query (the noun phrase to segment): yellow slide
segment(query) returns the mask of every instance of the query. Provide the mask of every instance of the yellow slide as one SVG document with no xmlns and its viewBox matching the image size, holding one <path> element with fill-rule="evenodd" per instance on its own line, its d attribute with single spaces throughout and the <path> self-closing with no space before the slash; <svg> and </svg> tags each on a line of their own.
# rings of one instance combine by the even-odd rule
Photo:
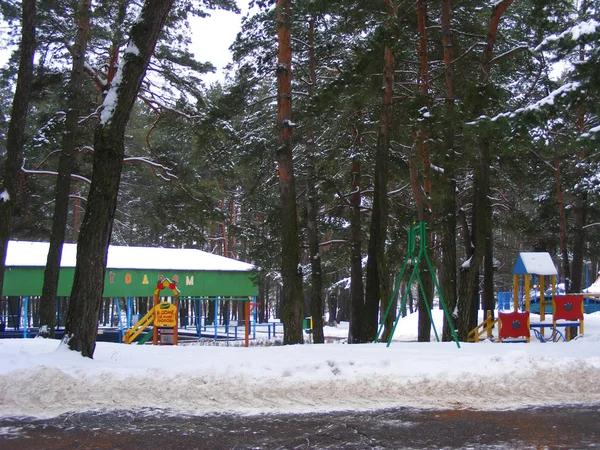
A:
<svg viewBox="0 0 600 450">
<path fill-rule="evenodd" d="M 155 307 L 152 307 L 145 316 L 141 319 L 130 329 L 126 331 L 123 340 L 126 344 L 131 344 L 140 333 L 145 330 L 145 328 L 153 324 L 154 320 L 154 311 Z"/>
</svg>

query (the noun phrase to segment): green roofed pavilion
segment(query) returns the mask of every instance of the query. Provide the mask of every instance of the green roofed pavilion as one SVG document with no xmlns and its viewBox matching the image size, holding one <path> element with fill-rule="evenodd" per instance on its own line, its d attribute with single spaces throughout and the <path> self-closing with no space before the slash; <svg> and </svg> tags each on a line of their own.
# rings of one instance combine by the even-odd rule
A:
<svg viewBox="0 0 600 450">
<path fill-rule="evenodd" d="M 256 297 L 258 289 L 254 282 L 254 265 L 194 249 L 111 246 L 108 251 L 107 264 L 103 296 L 108 297 L 125 297 L 152 296 L 158 281 L 165 278 L 176 282 L 182 297 L 226 296 L 237 297 Z M 2 296 L 40 296 L 42 292 L 43 277 L 49 246 L 48 242 L 9 241 L 7 252 L 4 284 Z M 58 291 L 58 296 L 70 296 L 76 262 L 77 244 L 64 244 L 62 255 Z"/>
</svg>

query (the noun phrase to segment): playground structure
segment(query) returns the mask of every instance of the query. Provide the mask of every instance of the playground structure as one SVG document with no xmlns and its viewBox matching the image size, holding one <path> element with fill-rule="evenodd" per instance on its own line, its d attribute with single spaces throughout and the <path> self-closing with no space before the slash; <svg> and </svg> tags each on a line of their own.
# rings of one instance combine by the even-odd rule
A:
<svg viewBox="0 0 600 450">
<path fill-rule="evenodd" d="M 390 312 L 392 305 L 396 304 L 395 300 L 405 272 L 408 266 L 412 265 L 413 269 L 407 286 L 411 286 L 415 277 L 417 278 L 421 293 L 426 304 L 429 317 L 437 342 L 440 341 L 431 313 L 432 304 L 428 299 L 420 276 L 419 265 L 424 260 L 427 265 L 433 281 L 435 289 L 439 296 L 439 300 L 444 312 L 444 316 L 448 323 L 454 340 L 459 349 L 460 345 L 451 316 L 448 311 L 432 265 L 426 249 L 426 225 L 424 221 L 408 229 L 408 240 L 407 253 L 406 257 L 396 281 L 392 295 L 380 324 L 375 342 L 379 341 L 387 318 Z M 394 333 L 398 324 L 401 319 L 401 314 L 397 314 L 395 318 L 393 326 L 387 342 L 387 347 L 390 346 Z M 400 311 L 404 310 L 408 296 L 408 288 L 401 299 Z M 415 251 L 417 244 L 420 250 L 415 255 Z"/>
<path fill-rule="evenodd" d="M 584 294 L 574 294 L 556 295 L 556 281 L 557 271 L 549 253 L 543 252 L 524 252 L 519 254 L 513 269 L 514 282 L 513 287 L 513 310 L 509 312 L 499 312 L 497 320 L 493 320 L 491 311 L 487 311 L 485 320 L 470 332 L 468 340 L 477 343 L 483 334 L 487 334 L 487 339 L 493 339 L 492 330 L 494 325 L 498 324 L 498 337 L 497 342 L 530 342 L 531 332 L 541 342 L 547 342 L 568 341 L 572 339 L 572 328 L 578 327 L 582 336 L 584 331 Z M 535 277 L 537 277 L 539 293 L 539 312 L 540 320 L 536 322 L 531 322 L 531 288 L 535 283 Z M 546 297 L 546 277 L 550 277 L 551 295 Z M 523 302 L 519 302 L 520 278 L 523 277 Z M 552 320 L 546 321 L 547 309 L 550 308 Z M 551 330 L 551 335 L 547 338 L 544 333 L 547 328 Z M 560 327 L 565 329 L 564 334 L 560 331 Z M 518 311 L 521 304 L 523 311 Z"/>
<path fill-rule="evenodd" d="M 530 342 L 530 314 L 528 311 L 524 312 L 515 311 L 507 313 L 501 312 L 500 311 L 498 321 L 498 342 L 502 342 L 510 339 L 514 342 L 520 340 L 525 340 L 525 342 Z"/>
<path fill-rule="evenodd" d="M 253 278 L 254 267 L 249 264 L 194 249 L 179 249 L 109 246 L 102 305 L 110 305 L 111 312 L 103 316 L 113 327 L 118 325 L 118 329 L 99 328 L 99 340 L 122 341 L 124 330 L 132 327 L 139 319 L 134 312 L 134 297 L 147 298 L 152 292 L 153 280 L 169 280 L 185 292 L 186 309 L 176 314 L 188 339 L 194 337 L 187 330 L 188 325 L 196 326 L 197 339 L 208 336 L 216 339 L 238 339 L 237 325 L 230 325 L 223 312 L 223 306 L 235 301 L 247 304 L 239 315 L 243 319 L 243 311 L 251 310 L 258 291 Z M 3 290 L 0 299 L 0 323 L 15 330 L 9 334 L 13 338 L 17 332 L 24 337 L 36 336 L 37 330 L 39 302 L 49 243 L 37 242 L 9 241 Z M 64 322 L 65 305 L 72 285 L 76 256 L 76 244 L 64 244 L 63 248 L 57 298 L 56 336 L 62 335 L 60 327 Z M 262 327 L 270 335 L 275 333 L 275 324 L 257 324 L 254 312 L 252 338 L 256 338 L 256 329 Z M 202 304 L 212 303 L 210 318 L 203 314 Z M 223 315 L 223 326 L 218 324 L 219 312 Z M 214 324 L 212 331 L 209 323 Z"/>
<path fill-rule="evenodd" d="M 178 321 L 179 291 L 175 283 L 168 279 L 164 279 L 158 283 L 154 293 L 154 305 L 146 315 L 131 328 L 124 333 L 123 341 L 127 344 L 131 344 L 140 333 L 145 330 L 148 326 L 153 325 L 153 331 L 140 340 L 137 344 L 143 344 L 152 336 L 154 345 L 177 345 L 178 341 Z M 168 287 L 173 293 L 173 303 L 166 301 L 161 302 L 160 297 L 161 291 Z"/>
<path fill-rule="evenodd" d="M 164 279 L 158 283 L 154 293 L 153 301 L 154 305 L 138 322 L 125 332 L 123 340 L 126 344 L 131 344 L 143 332 L 150 326 L 153 326 L 152 332 L 145 335 L 138 341 L 138 345 L 144 345 L 151 336 L 153 345 L 177 345 L 179 333 L 178 326 L 179 291 L 176 284 L 168 279 Z M 244 344 L 247 348 L 249 344 L 251 324 L 250 321 L 251 315 L 257 304 L 254 302 L 244 301 L 245 310 L 244 331 Z M 169 288 L 173 293 L 173 302 L 165 301 L 160 301 L 162 292 L 165 288 Z M 254 322 L 253 333 L 253 338 L 256 338 L 256 325 Z"/>
</svg>

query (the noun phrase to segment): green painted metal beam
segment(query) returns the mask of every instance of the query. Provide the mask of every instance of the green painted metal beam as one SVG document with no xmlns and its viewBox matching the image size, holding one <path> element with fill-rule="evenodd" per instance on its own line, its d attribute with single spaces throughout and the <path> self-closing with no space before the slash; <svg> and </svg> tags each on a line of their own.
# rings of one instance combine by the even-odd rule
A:
<svg viewBox="0 0 600 450">
<path fill-rule="evenodd" d="M 431 312 L 431 304 L 428 299 L 420 275 L 419 266 L 422 259 L 424 258 L 434 283 L 434 287 L 438 293 L 439 299 L 443 309 L 445 318 L 449 325 L 454 341 L 459 349 L 460 345 L 455 329 L 450 312 L 448 310 L 445 302 L 426 248 L 426 226 L 425 222 L 421 222 L 417 225 L 409 228 L 408 237 L 407 254 L 388 305 L 381 322 L 375 341 L 378 342 L 384 328 L 385 322 L 396 297 L 402 278 L 409 263 L 413 268 L 408 284 L 409 287 L 404 294 L 401 301 L 400 312 L 404 309 L 407 300 L 408 292 L 416 275 L 422 295 L 427 306 L 427 310 L 435 335 L 437 342 L 440 340 L 435 326 Z M 398 324 L 401 318 L 399 313 L 395 319 L 389 338 L 387 342 L 387 347 L 389 347 Z M 418 241 L 419 247 L 419 251 L 417 256 L 413 255 Z"/>
<path fill-rule="evenodd" d="M 234 272 L 222 271 L 177 271 L 125 269 L 107 270 L 105 278 L 103 297 L 122 297 L 153 296 L 158 280 L 166 278 L 176 281 L 182 296 L 258 296 L 258 288 L 253 281 L 255 273 L 238 271 Z M 40 296 L 42 292 L 44 267 L 6 267 L 2 296 Z M 75 268 L 63 268 L 60 273 L 57 296 L 70 296 Z"/>
</svg>

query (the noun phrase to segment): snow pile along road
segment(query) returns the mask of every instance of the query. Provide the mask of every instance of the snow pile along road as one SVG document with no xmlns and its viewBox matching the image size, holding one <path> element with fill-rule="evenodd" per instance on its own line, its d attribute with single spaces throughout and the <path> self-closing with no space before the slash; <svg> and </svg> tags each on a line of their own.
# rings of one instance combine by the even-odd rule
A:
<svg viewBox="0 0 600 450">
<path fill-rule="evenodd" d="M 487 342 L 475 344 L 434 343 L 395 342 L 388 348 L 383 344 L 346 345 L 340 344 L 255 347 L 167 346 L 133 346 L 98 342 L 94 360 L 85 358 L 52 340 L 34 339 L 0 340 L 0 415 L 48 417 L 71 411 L 98 409 L 116 409 L 133 410 L 156 408 L 198 414 L 221 412 L 257 413 L 268 412 L 307 412 L 351 409 L 356 410 L 406 406 L 430 408 L 460 408 L 491 409 L 566 403 L 600 403 L 600 339 L 593 334 L 568 343 L 495 344 Z"/>
</svg>

